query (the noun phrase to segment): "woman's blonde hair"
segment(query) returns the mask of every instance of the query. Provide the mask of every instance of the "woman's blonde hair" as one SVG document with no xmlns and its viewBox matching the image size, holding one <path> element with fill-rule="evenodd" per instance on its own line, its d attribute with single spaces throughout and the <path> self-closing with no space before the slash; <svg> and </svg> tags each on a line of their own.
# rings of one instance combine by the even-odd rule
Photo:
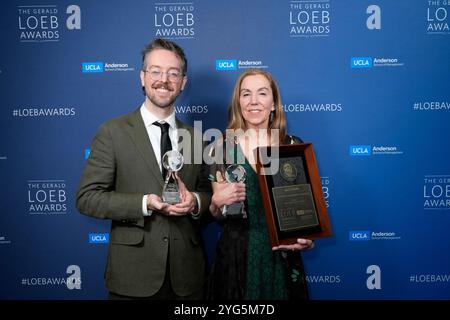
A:
<svg viewBox="0 0 450 320">
<path fill-rule="evenodd" d="M 286 135 L 286 117 L 282 105 L 280 93 L 277 85 L 270 73 L 260 69 L 249 69 L 240 75 L 235 85 L 230 105 L 228 111 L 229 122 L 228 129 L 239 129 L 246 130 L 247 128 L 241 111 L 240 102 L 240 93 L 243 80 L 248 76 L 257 75 L 262 75 L 268 80 L 272 91 L 275 110 L 271 112 L 274 114 L 269 117 L 273 119 L 269 123 L 268 130 L 270 134 L 270 129 L 279 129 L 279 140 L 282 144 Z"/>
</svg>

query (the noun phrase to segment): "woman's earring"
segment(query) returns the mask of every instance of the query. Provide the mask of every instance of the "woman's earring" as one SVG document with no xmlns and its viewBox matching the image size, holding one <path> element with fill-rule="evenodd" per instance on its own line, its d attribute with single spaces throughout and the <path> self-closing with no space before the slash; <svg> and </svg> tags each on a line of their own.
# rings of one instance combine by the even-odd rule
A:
<svg viewBox="0 0 450 320">
<path fill-rule="evenodd" d="M 269 124 L 273 124 L 272 123 L 274 119 L 274 111 L 271 111 L 269 118 Z"/>
</svg>

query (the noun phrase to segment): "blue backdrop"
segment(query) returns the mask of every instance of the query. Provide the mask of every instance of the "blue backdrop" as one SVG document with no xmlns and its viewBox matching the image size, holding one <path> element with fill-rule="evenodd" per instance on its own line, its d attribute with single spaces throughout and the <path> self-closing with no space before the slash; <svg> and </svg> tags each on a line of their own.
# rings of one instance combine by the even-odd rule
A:
<svg viewBox="0 0 450 320">
<path fill-rule="evenodd" d="M 330 0 L 293 1 L 254 0 L 250 1 L 123 1 L 40 1 L 22 0 L 1 2 L 0 29 L 2 42 L 0 65 L 0 168 L 1 184 L 0 207 L 0 299 L 104 299 L 107 295 L 103 279 L 110 223 L 83 216 L 75 208 L 75 194 L 92 138 L 98 126 L 105 121 L 136 109 L 143 101 L 139 78 L 141 48 L 156 36 L 176 40 L 185 50 L 189 61 L 188 86 L 175 104 L 179 118 L 189 123 L 203 120 L 203 128 L 225 128 L 227 108 L 235 80 L 249 66 L 264 68 L 273 74 L 280 87 L 290 132 L 313 144 L 335 237 L 316 241 L 316 249 L 303 254 L 312 299 L 450 299 L 450 145 L 449 140 L 450 84 L 450 1 Z M 213 223 L 205 231 L 208 255 L 212 256 L 219 228 Z"/>
</svg>

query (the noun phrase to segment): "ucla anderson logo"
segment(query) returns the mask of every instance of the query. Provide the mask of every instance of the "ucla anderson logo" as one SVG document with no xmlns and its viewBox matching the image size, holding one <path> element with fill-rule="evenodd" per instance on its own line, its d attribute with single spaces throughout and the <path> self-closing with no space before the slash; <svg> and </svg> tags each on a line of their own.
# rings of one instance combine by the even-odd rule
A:
<svg viewBox="0 0 450 320">
<path fill-rule="evenodd" d="M 371 68 L 373 65 L 372 58 L 370 57 L 352 57 L 351 60 L 351 68 Z"/>
<path fill-rule="evenodd" d="M 351 145 L 349 149 L 349 152 L 350 156 L 370 156 L 372 153 L 372 149 L 370 145 Z"/>
<path fill-rule="evenodd" d="M 235 59 L 231 60 L 216 60 L 216 70 L 220 71 L 233 70 L 237 70 L 237 60 Z"/>
<path fill-rule="evenodd" d="M 349 240 L 352 241 L 366 241 L 371 240 L 371 232 L 369 231 L 350 231 L 349 234 Z"/>
<path fill-rule="evenodd" d="M 97 73 L 102 72 L 104 71 L 103 62 L 86 62 L 82 63 L 82 72 L 85 73 Z"/>
<path fill-rule="evenodd" d="M 90 233 L 89 236 L 89 243 L 93 244 L 104 243 L 109 243 L 109 234 L 107 233 Z"/>
</svg>

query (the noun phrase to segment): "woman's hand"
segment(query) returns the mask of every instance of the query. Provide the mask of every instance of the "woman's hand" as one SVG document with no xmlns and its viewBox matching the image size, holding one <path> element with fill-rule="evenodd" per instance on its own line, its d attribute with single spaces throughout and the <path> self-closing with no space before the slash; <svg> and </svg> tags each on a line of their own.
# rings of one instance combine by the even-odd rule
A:
<svg viewBox="0 0 450 320">
<path fill-rule="evenodd" d="M 214 181 L 212 184 L 213 191 L 213 195 L 211 201 L 210 210 L 212 214 L 216 217 L 220 217 L 221 215 L 220 209 L 225 205 L 230 205 L 234 203 L 243 202 L 246 198 L 246 192 L 244 183 L 229 183 L 225 182 L 219 183 Z"/>
<path fill-rule="evenodd" d="M 308 239 L 298 238 L 297 243 L 290 245 L 281 245 L 273 247 L 272 248 L 273 251 L 277 250 L 290 251 L 302 251 L 309 250 L 313 248 L 314 248 L 314 241 Z"/>
<path fill-rule="evenodd" d="M 245 183 L 213 183 L 213 195 L 212 200 L 218 207 L 222 207 L 224 205 L 230 205 L 234 203 L 241 202 L 245 200 L 246 196 Z"/>
</svg>

